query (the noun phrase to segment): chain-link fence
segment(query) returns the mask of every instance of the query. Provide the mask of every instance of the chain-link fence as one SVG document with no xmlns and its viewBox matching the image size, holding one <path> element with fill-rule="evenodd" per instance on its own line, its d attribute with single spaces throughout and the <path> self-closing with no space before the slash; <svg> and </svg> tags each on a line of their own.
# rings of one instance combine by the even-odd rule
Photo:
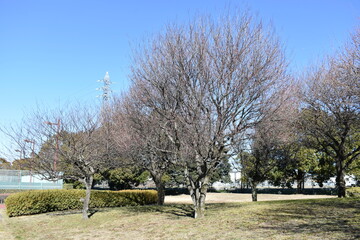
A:
<svg viewBox="0 0 360 240">
<path fill-rule="evenodd" d="M 38 175 L 34 174 L 30 171 L 26 170 L 6 170 L 0 169 L 0 189 L 63 189 L 63 180 L 51 181 L 44 180 Z"/>
</svg>

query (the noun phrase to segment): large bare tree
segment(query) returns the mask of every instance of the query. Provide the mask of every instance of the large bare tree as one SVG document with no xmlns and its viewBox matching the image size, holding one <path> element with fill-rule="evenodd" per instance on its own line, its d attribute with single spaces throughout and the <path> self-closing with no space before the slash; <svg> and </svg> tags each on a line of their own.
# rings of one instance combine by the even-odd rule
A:
<svg viewBox="0 0 360 240">
<path fill-rule="evenodd" d="M 68 106 L 66 110 L 47 111 L 39 110 L 30 114 L 21 124 L 18 128 L 13 127 L 2 130 L 8 134 L 24 152 L 30 152 L 30 158 L 27 159 L 28 168 L 33 172 L 40 175 L 45 179 L 51 180 L 64 179 L 72 179 L 82 181 L 86 188 L 86 195 L 83 200 L 83 218 L 87 220 L 88 216 L 91 189 L 94 175 L 101 169 L 109 164 L 109 152 L 106 135 L 102 124 L 103 122 L 98 110 L 94 108 L 82 105 L 77 105 L 73 107 Z"/>
<path fill-rule="evenodd" d="M 328 61 L 318 68 L 310 73 L 308 77 L 308 86 L 304 94 L 304 105 L 302 121 L 302 128 L 307 135 L 306 139 L 310 146 L 326 154 L 333 159 L 336 166 L 336 183 L 338 190 L 338 197 L 345 197 L 346 190 L 345 185 L 345 175 L 351 165 L 360 155 L 360 97 L 359 93 L 360 79 L 360 31 L 357 31 L 352 40 L 337 57 L 329 57 Z"/>
<path fill-rule="evenodd" d="M 261 22 L 257 21 L 248 13 L 238 13 L 234 15 L 228 15 L 216 21 L 211 18 L 200 18 L 186 25 L 170 25 L 163 34 L 160 34 L 147 44 L 135 55 L 131 78 L 133 82 L 132 88 L 138 91 L 137 95 L 145 110 L 155 113 L 158 119 L 156 127 L 162 129 L 175 148 L 177 163 L 182 166 L 186 177 L 189 191 L 193 201 L 195 218 L 204 216 L 206 195 L 209 184 L 209 176 L 226 155 L 236 154 L 232 146 L 242 140 L 264 116 L 267 109 L 267 105 L 272 103 L 276 95 L 277 89 L 284 79 L 286 64 L 281 46 L 271 30 L 267 29 Z"/>
</svg>

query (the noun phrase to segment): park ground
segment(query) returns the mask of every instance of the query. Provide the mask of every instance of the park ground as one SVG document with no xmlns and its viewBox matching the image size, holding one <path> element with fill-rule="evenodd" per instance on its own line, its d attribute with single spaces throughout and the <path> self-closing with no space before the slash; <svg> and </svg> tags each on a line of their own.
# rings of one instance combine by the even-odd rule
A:
<svg viewBox="0 0 360 240">
<path fill-rule="evenodd" d="M 237 194 L 209 193 L 206 215 L 203 219 L 192 219 L 191 214 L 191 205 L 185 195 L 166 197 L 166 206 L 141 206 L 101 209 L 96 210 L 88 221 L 81 220 L 81 215 L 78 211 L 66 212 L 59 212 L 28 216 L 9 218 L 5 215 L 5 209 L 0 209 L 0 239 L 63 239 L 133 239 L 254 239 L 360 239 L 360 198 L 350 198 L 340 199 L 327 196 L 305 195 L 277 195 L 263 194 L 259 195 L 259 202 L 248 202 L 251 198 L 249 194 Z M 295 197 L 303 199 L 293 200 Z M 290 197 L 292 200 L 283 200 Z"/>
</svg>

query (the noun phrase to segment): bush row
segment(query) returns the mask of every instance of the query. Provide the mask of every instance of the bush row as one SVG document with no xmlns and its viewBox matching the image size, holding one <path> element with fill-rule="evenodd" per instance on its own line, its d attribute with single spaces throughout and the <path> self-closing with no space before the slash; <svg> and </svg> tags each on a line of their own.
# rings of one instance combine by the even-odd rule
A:
<svg viewBox="0 0 360 240">
<path fill-rule="evenodd" d="M 71 190 L 34 190 L 12 194 L 6 198 L 5 202 L 8 216 L 12 217 L 16 216 L 37 214 L 55 211 L 60 211 L 76 209 L 82 209 L 83 202 L 81 201 L 85 196 L 85 190 L 80 190 L 75 189 Z M 134 205 L 140 205 L 153 204 L 157 202 L 157 192 L 153 190 L 134 190 L 112 191 L 98 191 L 94 190 L 91 192 L 90 207 L 91 208 L 116 207 Z"/>
</svg>

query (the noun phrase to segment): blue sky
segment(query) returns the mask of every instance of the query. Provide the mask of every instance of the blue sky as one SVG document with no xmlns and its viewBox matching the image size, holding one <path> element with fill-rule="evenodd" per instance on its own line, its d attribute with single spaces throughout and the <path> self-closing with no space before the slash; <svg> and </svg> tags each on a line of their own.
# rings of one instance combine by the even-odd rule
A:
<svg viewBox="0 0 360 240">
<path fill-rule="evenodd" d="M 228 7 L 248 8 L 266 22 L 271 21 L 284 44 L 290 61 L 290 70 L 296 73 L 304 71 L 311 63 L 315 63 L 326 54 L 331 54 L 347 40 L 350 33 L 360 24 L 360 0 L 268 0 L 238 1 L 201 0 L 163 1 L 149 0 L 120 1 L 112 0 L 43 0 L 0 0 L 0 80 L 1 84 L 0 105 L 0 125 L 4 126 L 21 120 L 25 112 L 30 112 L 39 105 L 45 105 L 49 107 L 61 105 L 73 101 L 97 101 L 95 97 L 101 93 L 95 90 L 102 85 L 96 81 L 103 78 L 107 70 L 115 84 L 111 85 L 114 92 L 125 91 L 129 84 L 128 76 L 130 67 L 132 50 L 143 40 L 162 30 L 167 23 L 176 22 L 185 22 L 197 14 L 208 14 L 217 15 Z M 8 143 L 0 133 L 0 143 Z"/>
</svg>

